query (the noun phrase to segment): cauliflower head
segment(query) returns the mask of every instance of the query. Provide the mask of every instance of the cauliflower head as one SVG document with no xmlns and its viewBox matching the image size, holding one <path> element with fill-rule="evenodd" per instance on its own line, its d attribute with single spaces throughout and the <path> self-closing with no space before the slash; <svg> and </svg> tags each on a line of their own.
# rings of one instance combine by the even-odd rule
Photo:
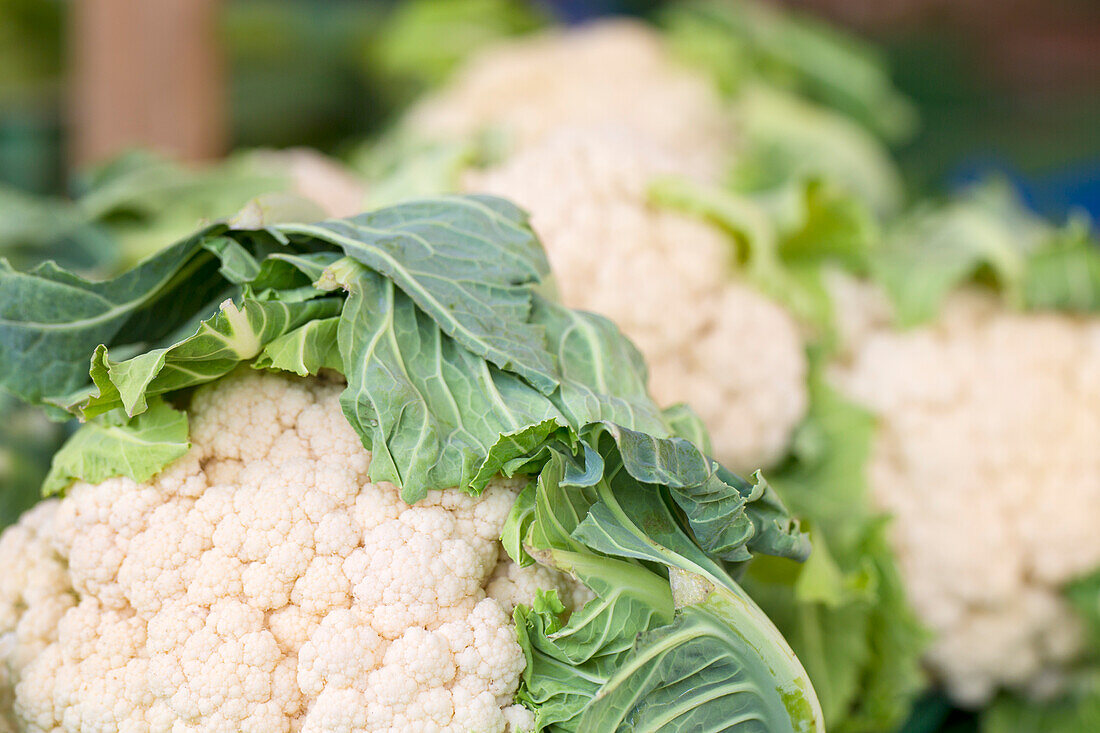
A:
<svg viewBox="0 0 1100 733">
<path fill-rule="evenodd" d="M 65 498 L 40 503 L 0 538 L 0 704 L 14 692 L 14 715 L 27 731 L 520 731 L 534 724 L 530 713 L 512 702 L 525 662 L 510 614 L 517 603 L 530 603 L 538 589 L 558 589 L 566 600 L 575 590 L 555 571 L 514 566 L 500 549 L 500 532 L 520 487 L 515 481 L 495 480 L 479 498 L 457 490 L 435 491 L 414 507 L 403 503 L 395 486 L 366 478 L 370 459 L 339 407 L 340 383 L 245 371 L 198 390 L 191 405 L 191 451 L 145 485 L 123 478 L 74 485 Z"/>
<path fill-rule="evenodd" d="M 730 139 L 736 132 L 731 117 L 709 79 L 673 62 L 658 31 L 638 21 L 614 20 L 594 23 L 577 29 L 559 30 L 496 45 L 475 56 L 445 88 L 425 98 L 410 111 L 406 124 L 425 138 L 455 138 L 490 128 L 501 130 L 515 149 L 522 149 L 566 127 L 625 125 L 662 145 L 678 152 L 680 164 L 702 176 L 720 174 L 731 152 Z"/>
<path fill-rule="evenodd" d="M 778 305 L 736 275 L 728 235 L 706 222 L 649 204 L 646 186 L 659 175 L 686 173 L 680 156 L 629 126 L 567 127 L 492 168 L 467 172 L 461 185 L 467 190 L 508 196 L 530 211 L 532 225 L 544 243 L 564 303 L 611 317 L 642 351 L 650 368 L 650 389 L 660 403 L 689 402 L 708 426 L 718 459 L 743 472 L 772 464 L 784 455 L 791 433 L 807 410 L 806 362 L 802 339 L 795 320 Z"/>
<path fill-rule="evenodd" d="M 1000 686 L 1040 697 L 1059 691 L 1062 671 L 1083 652 L 1085 641 L 1080 622 L 1063 597 L 1064 584 L 1100 566 L 1100 539 L 1093 522 L 1100 513 L 1100 351 L 1100 321 L 1055 313 L 1010 312 L 992 295 L 963 290 L 948 301 L 936 322 L 901 332 L 889 326 L 889 310 L 879 290 L 865 283 L 837 280 L 834 289 L 845 347 L 832 372 L 837 385 L 876 416 L 878 427 L 867 469 L 873 503 L 892 516 L 891 540 L 913 609 L 935 636 L 925 660 L 956 700 L 973 707 L 987 702 Z"/>
</svg>

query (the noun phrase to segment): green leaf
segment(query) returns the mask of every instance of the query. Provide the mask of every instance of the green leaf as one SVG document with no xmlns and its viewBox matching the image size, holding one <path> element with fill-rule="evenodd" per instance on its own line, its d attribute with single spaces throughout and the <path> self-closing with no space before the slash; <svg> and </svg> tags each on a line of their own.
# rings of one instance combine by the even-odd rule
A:
<svg viewBox="0 0 1100 733">
<path fill-rule="evenodd" d="M 743 191 L 762 191 L 776 188 L 791 182 L 823 181 L 853 195 L 879 217 L 888 217 L 897 213 L 904 203 L 904 192 L 900 174 L 885 146 L 847 118 L 816 106 L 773 87 L 754 84 L 746 87 L 740 96 L 738 107 L 746 140 L 743 152 L 733 173 L 733 186 Z"/>
<path fill-rule="evenodd" d="M 50 421 L 42 410 L 33 406 L 20 404 L 13 396 L 0 391 L 0 530 L 14 522 L 41 497 L 41 487 L 49 468 L 51 458 L 67 436 L 66 426 Z"/>
<path fill-rule="evenodd" d="M 671 428 L 674 435 L 694 443 L 699 450 L 708 455 L 712 453 L 711 439 L 702 420 L 687 403 L 677 403 L 664 409 L 664 418 Z"/>
<path fill-rule="evenodd" d="M 480 465 L 502 435 L 552 419 L 566 420 L 547 397 L 514 374 L 499 369 L 444 335 L 436 322 L 418 309 L 411 299 L 391 281 L 352 262 L 339 277 L 349 294 L 338 329 L 339 346 L 348 386 L 341 399 L 345 414 L 373 453 L 371 475 L 374 480 L 386 480 L 401 486 L 405 501 L 416 502 L 432 488 L 471 487 Z"/>
<path fill-rule="evenodd" d="M 120 254 L 106 231 L 83 215 L 79 208 L 70 201 L 35 196 L 0 184 L 0 253 L 19 269 L 27 269 L 49 259 L 67 268 L 89 274 L 109 271 L 117 266 Z"/>
<path fill-rule="evenodd" d="M 388 161 L 388 169 L 369 176 L 371 183 L 367 196 L 367 202 L 370 207 L 386 206 L 426 196 L 442 195 L 461 189 L 461 175 L 477 162 L 481 152 L 475 139 L 467 139 L 451 142 L 439 142 L 418 144 L 395 139 L 386 139 L 383 143 L 382 152 L 391 153 L 395 145 L 402 151 L 398 160 Z"/>
<path fill-rule="evenodd" d="M 1072 221 L 1069 225 L 1052 236 L 1046 246 L 1032 253 L 1028 259 L 1022 285 L 1024 304 L 1031 309 L 1053 309 L 1087 313 L 1100 311 L 1100 244 L 1083 221 Z"/>
<path fill-rule="evenodd" d="M 598 421 L 610 421 L 632 429 L 668 436 L 669 430 L 662 413 L 649 394 L 646 387 L 647 375 L 645 364 L 636 348 L 610 320 L 591 313 L 570 310 L 543 298 L 535 296 L 531 320 L 544 330 L 548 347 L 559 365 L 559 391 L 551 397 L 576 428 Z"/>
<path fill-rule="evenodd" d="M 175 325 L 203 309 L 226 285 L 217 274 L 219 263 L 213 254 L 201 248 L 205 237 L 216 230 L 207 230 L 168 248 L 123 275 L 105 282 L 92 282 L 46 263 L 27 273 L 17 272 L 0 259 L 0 354 L 0 385 L 27 401 L 37 402 L 71 393 L 87 384 L 89 355 L 97 344 L 111 343 L 128 344 L 155 342 L 170 332 Z"/>
<path fill-rule="evenodd" d="M 765 288 L 774 284 L 781 275 L 778 254 L 778 235 L 775 223 L 767 210 L 757 202 L 746 196 L 729 189 L 700 183 L 685 178 L 663 177 L 656 180 L 650 185 L 649 196 L 652 202 L 659 206 L 670 208 L 708 220 L 734 236 L 739 244 L 738 260 L 743 262 L 749 277 Z"/>
<path fill-rule="evenodd" d="M 734 733 L 756 730 L 760 733 L 803 732 L 819 730 L 807 691 L 799 686 L 799 679 L 783 680 L 779 653 L 760 654 L 754 616 L 763 617 L 747 598 L 715 590 L 703 603 L 684 608 L 672 623 L 642 634 L 580 719 L 578 730 L 667 732 L 707 730 Z"/>
<path fill-rule="evenodd" d="M 542 332 L 550 350 L 546 361 L 560 365 L 552 378 L 561 385 L 548 397 L 515 374 L 502 370 L 454 342 L 392 282 L 355 263 L 346 260 L 330 269 L 330 276 L 350 293 L 337 331 L 348 387 L 343 398 L 344 411 L 373 451 L 372 477 L 401 485 L 406 499 L 413 502 L 430 489 L 458 486 L 479 492 L 497 472 L 513 473 L 555 443 L 574 444 L 583 427 L 598 421 L 613 422 L 647 434 L 669 435 L 663 414 L 645 390 L 645 369 L 637 351 L 608 320 L 593 315 L 573 312 L 537 297 L 528 318 Z M 707 462 L 692 448 L 696 460 L 705 476 Z"/>
<path fill-rule="evenodd" d="M 1044 702 L 1035 702 L 1007 695 L 1000 696 L 981 714 L 980 733 L 1092 733 L 1100 728 L 1100 681 L 1090 678 L 1076 689 L 1056 700 Z"/>
<path fill-rule="evenodd" d="M 625 470 L 633 480 L 642 484 L 657 484 L 669 487 L 672 498 L 685 514 L 696 539 L 706 552 L 727 562 L 741 562 L 752 558 L 746 547 L 755 532 L 755 526 L 745 510 L 746 500 L 737 490 L 724 482 L 715 474 L 712 463 L 690 442 L 678 438 L 664 439 L 606 423 L 594 427 L 614 441 Z M 651 527 L 661 523 L 656 517 L 640 521 L 643 526 Z M 636 497 L 639 502 L 652 502 L 654 497 L 642 495 Z M 597 446 L 601 437 L 597 433 L 588 442 Z M 598 510 L 589 516 L 596 521 L 602 516 Z M 601 551 L 610 552 L 605 546 Z"/>
<path fill-rule="evenodd" d="M 76 480 L 98 483 L 115 476 L 126 476 L 138 483 L 143 483 L 189 450 L 187 414 L 177 410 L 158 398 L 150 403 L 147 411 L 130 419 L 118 410 L 99 416 L 80 427 L 66 442 L 54 457 L 50 471 L 42 487 L 43 495 L 60 493 Z"/>
<path fill-rule="evenodd" d="M 795 516 L 809 523 L 815 550 L 803 566 L 782 558 L 758 557 L 748 568 L 744 581 L 746 590 L 775 622 L 802 661 L 817 691 L 829 732 L 860 733 L 870 730 L 893 730 L 907 716 L 909 704 L 925 683 L 919 662 L 926 638 L 906 600 L 896 564 L 885 537 L 886 521 L 869 510 L 865 472 L 875 426 L 873 417 L 831 388 L 824 378 L 821 356 L 812 360 L 810 413 L 793 440 L 793 458 L 771 474 L 772 482 Z"/>
<path fill-rule="evenodd" d="M 829 551 L 823 534 L 815 534 L 811 531 L 810 535 L 813 546 L 813 551 L 799 572 L 794 585 L 794 592 L 797 599 L 804 603 L 819 603 L 829 608 L 837 608 L 848 600 L 843 573 Z"/>
<path fill-rule="evenodd" d="M 325 291 L 313 287 L 315 283 L 321 279 L 326 269 L 341 257 L 335 252 L 294 253 L 282 251 L 271 252 L 265 260 L 263 260 L 255 277 L 245 283 L 246 288 L 245 292 L 253 295 L 259 299 L 286 299 L 287 293 L 312 290 L 315 297 Z"/>
<path fill-rule="evenodd" d="M 548 22 L 540 6 L 514 0 L 416 0 L 394 6 L 392 13 L 384 20 L 374 41 L 369 47 L 369 60 L 384 78 L 401 80 L 402 86 L 411 86 L 418 89 L 435 86 L 443 82 L 458 64 L 476 51 L 501 39 L 533 31 Z"/>
<path fill-rule="evenodd" d="M 100 346 L 94 354 L 90 373 L 96 389 L 93 393 L 65 406 L 86 418 L 120 408 L 129 416 L 144 412 L 149 397 L 179 390 L 212 381 L 228 373 L 241 363 L 254 359 L 275 339 L 318 319 L 326 319 L 340 314 L 343 302 L 338 298 L 323 298 L 304 302 L 292 302 L 245 300 L 239 307 L 230 300 L 226 300 L 215 315 L 203 321 L 192 335 L 170 346 L 149 351 L 124 361 L 111 360 L 107 347 Z"/>
<path fill-rule="evenodd" d="M 1100 256 L 1097 242 L 1084 221 L 1073 221 L 1059 230 L 1032 214 L 1007 185 L 994 179 L 973 187 L 947 204 L 921 206 L 890 230 L 883 246 L 871 257 L 871 274 L 891 296 L 900 326 L 916 325 L 935 316 L 943 299 L 959 286 L 972 282 L 997 291 L 1013 307 L 1091 312 L 1100 307 Z"/>
<path fill-rule="evenodd" d="M 394 283 L 449 336 L 466 349 L 504 370 L 515 372 L 546 394 L 556 387 L 555 368 L 544 347 L 541 331 L 527 322 L 532 286 L 548 272 L 545 254 L 526 223 L 526 215 L 516 207 L 498 198 L 472 196 L 440 198 L 405 203 L 345 220 L 332 220 L 313 225 L 279 225 L 276 230 L 291 237 L 316 239 L 336 245 L 349 256 Z"/>
<path fill-rule="evenodd" d="M 203 247 L 216 254 L 221 262 L 219 273 L 227 280 L 235 284 L 247 283 L 255 279 L 259 273 L 260 266 L 255 257 L 243 246 L 230 237 L 221 236 L 211 238 L 203 242 Z"/>
<path fill-rule="evenodd" d="M 813 325 L 827 336 L 831 327 L 831 300 L 822 282 L 821 266 L 832 263 L 863 271 L 868 253 L 874 246 L 874 226 L 866 207 L 853 196 L 834 186 L 822 184 L 816 180 L 789 182 L 775 192 L 751 195 L 731 188 L 704 184 L 680 178 L 660 178 L 652 183 L 649 194 L 653 202 L 706 220 L 727 232 L 737 249 L 737 259 L 749 279 L 762 291 L 782 304 L 804 323 Z"/>
<path fill-rule="evenodd" d="M 986 212 L 963 202 L 936 211 L 930 210 L 914 214 L 889 235 L 883 247 L 871 261 L 872 274 L 892 298 L 898 324 L 904 327 L 916 325 L 935 316 L 943 299 L 961 284 L 974 277 L 982 267 L 989 267 L 997 283 L 1011 293 L 1017 291 L 1024 273 L 1025 262 L 1014 239 L 1016 234 Z"/>
<path fill-rule="evenodd" d="M 713 75 L 725 93 L 735 93 L 747 79 L 759 79 L 770 85 L 794 90 L 847 114 L 877 134 L 894 141 L 912 134 L 916 117 L 911 103 L 893 87 L 884 61 L 872 46 L 819 20 L 755 2 L 723 2 L 719 0 L 697 0 L 672 4 L 662 17 L 674 50 Z"/>
<path fill-rule="evenodd" d="M 877 247 L 881 237 L 876 220 L 863 202 L 839 187 L 820 180 L 812 180 L 799 187 L 797 225 L 782 236 L 778 246 L 780 258 L 787 264 L 833 262 L 843 265 L 848 271 L 860 274 L 865 273 L 868 258 Z"/>
<path fill-rule="evenodd" d="M 274 339 L 267 344 L 253 363 L 255 368 L 267 368 L 293 372 L 300 376 L 315 375 L 322 369 L 331 369 L 343 373 L 343 364 L 340 354 L 337 335 L 340 317 L 332 317 L 311 321 Z"/>
</svg>

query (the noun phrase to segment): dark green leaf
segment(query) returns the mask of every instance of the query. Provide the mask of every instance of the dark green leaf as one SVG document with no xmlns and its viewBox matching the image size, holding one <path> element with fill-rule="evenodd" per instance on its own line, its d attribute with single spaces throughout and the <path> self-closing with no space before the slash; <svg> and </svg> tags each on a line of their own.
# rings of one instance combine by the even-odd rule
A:
<svg viewBox="0 0 1100 733">
<path fill-rule="evenodd" d="M 496 198 L 470 196 L 413 201 L 344 220 L 332 220 L 312 225 L 281 225 L 275 229 L 292 237 L 317 239 L 340 247 L 345 254 L 391 281 L 437 324 L 442 331 L 464 348 L 501 369 L 518 374 L 546 394 L 556 388 L 555 366 L 548 358 L 540 329 L 528 323 L 532 286 L 548 272 L 545 254 L 526 223 L 526 215 L 513 205 Z"/>
</svg>

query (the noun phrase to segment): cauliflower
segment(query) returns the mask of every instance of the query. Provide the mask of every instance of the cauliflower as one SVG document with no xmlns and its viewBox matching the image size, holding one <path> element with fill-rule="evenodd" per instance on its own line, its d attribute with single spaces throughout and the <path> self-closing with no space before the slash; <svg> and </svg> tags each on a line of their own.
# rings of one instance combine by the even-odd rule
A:
<svg viewBox="0 0 1100 733">
<path fill-rule="evenodd" d="M 517 150 L 532 145 L 563 128 L 626 125 L 662 146 L 678 153 L 678 164 L 700 176 L 719 176 L 730 156 L 734 123 L 709 80 L 672 62 L 658 33 L 641 22 L 622 19 L 599 22 L 567 31 L 551 31 L 538 36 L 500 43 L 474 56 L 447 86 L 418 103 L 410 112 L 406 123 L 411 130 L 426 138 L 457 138 L 489 128 L 499 129 Z"/>
<path fill-rule="evenodd" d="M 199 391 L 192 402 L 192 451 L 145 485 L 117 477 L 99 484 L 77 483 L 64 499 L 42 502 L 0 537 L 0 670 L 12 680 L 15 714 L 27 731 L 292 731 L 526 730 L 534 723 L 529 712 L 511 704 L 525 663 L 510 616 L 517 603 L 531 604 L 537 590 L 557 589 L 567 599 L 573 586 L 554 570 L 516 567 L 501 551 L 499 536 L 520 484 L 498 479 L 478 499 L 459 491 L 435 491 L 415 506 L 404 505 L 395 486 L 366 478 L 371 458 L 338 407 L 341 384 L 254 372 L 234 375 Z"/>
<path fill-rule="evenodd" d="M 649 363 L 651 391 L 661 403 L 690 402 L 710 429 L 716 456 L 738 470 L 747 471 L 773 464 L 785 454 L 791 432 L 803 417 L 807 406 L 806 363 L 801 335 L 793 317 L 736 275 L 728 236 L 710 224 L 647 203 L 647 183 L 659 175 L 684 172 L 678 155 L 626 126 L 608 125 L 601 128 L 565 128 L 486 171 L 470 171 L 461 183 L 465 189 L 509 196 L 531 212 L 533 227 L 545 243 L 564 303 L 610 316 L 639 347 Z"/>
<path fill-rule="evenodd" d="M 742 472 L 773 465 L 784 456 L 792 431 L 806 413 L 806 357 L 797 323 L 780 306 L 735 275 L 734 252 L 726 234 L 714 226 L 650 204 L 647 187 L 657 176 L 676 175 L 711 181 L 720 175 L 734 149 L 733 118 L 706 79 L 671 62 L 658 33 L 638 22 L 619 20 L 507 43 L 476 56 L 452 84 L 419 104 L 410 114 L 406 126 L 424 137 L 454 137 L 494 126 L 513 138 L 509 156 L 487 168 L 466 170 L 458 186 L 466 192 L 486 192 L 509 197 L 531 212 L 533 226 L 546 247 L 564 303 L 610 316 L 638 345 L 649 363 L 652 391 L 661 403 L 691 402 L 711 431 L 716 457 Z"/>
<path fill-rule="evenodd" d="M 948 301 L 936 322 L 902 333 L 889 327 L 881 296 L 872 286 L 842 281 L 833 285 L 847 342 L 832 372 L 838 386 L 873 413 L 879 423 L 867 469 L 873 503 L 892 516 L 891 539 L 914 610 L 935 636 L 926 661 L 958 701 L 974 706 L 986 703 L 1001 685 L 1044 697 L 1058 689 L 1062 671 L 1084 651 L 1082 626 L 1061 594 L 1064 584 L 1100 566 L 1100 540 L 1093 523 L 1100 509 L 1100 347 L 1100 321 L 1054 313 L 1011 313 L 991 294 L 963 290 Z"/>
</svg>

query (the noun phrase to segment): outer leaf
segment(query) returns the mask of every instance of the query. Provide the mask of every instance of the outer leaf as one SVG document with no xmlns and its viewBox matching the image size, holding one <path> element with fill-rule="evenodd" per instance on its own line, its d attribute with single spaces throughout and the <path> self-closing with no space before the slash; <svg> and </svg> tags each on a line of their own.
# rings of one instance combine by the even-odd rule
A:
<svg viewBox="0 0 1100 733">
<path fill-rule="evenodd" d="M 1011 291 L 1017 288 L 1024 271 L 1024 262 L 1012 239 L 1014 235 L 982 211 L 963 205 L 959 205 L 935 214 L 918 215 L 908 221 L 887 239 L 886 245 L 872 261 L 872 273 L 892 297 L 899 324 L 903 326 L 915 325 L 934 316 L 944 298 L 958 285 L 974 276 L 980 266 L 992 267 L 998 281 Z"/>
<path fill-rule="evenodd" d="M 662 413 L 646 390 L 647 371 L 640 353 L 610 320 L 594 314 L 571 310 L 536 296 L 531 317 L 533 322 L 544 329 L 548 347 L 559 365 L 560 389 L 553 396 L 554 402 L 576 428 L 595 422 L 608 421 L 636 430 L 668 437 L 670 430 Z"/>
<path fill-rule="evenodd" d="M 553 363 L 548 360 L 539 329 L 527 323 L 531 296 L 530 285 L 539 281 L 549 270 L 544 253 L 526 223 L 526 216 L 516 207 L 498 198 L 469 196 L 416 201 L 343 220 L 332 220 L 314 225 L 283 225 L 275 228 L 286 235 L 313 238 L 341 247 L 345 254 L 392 281 L 449 336 L 465 348 L 503 370 L 515 372 L 547 394 L 556 386 Z"/>
<path fill-rule="evenodd" d="M 423 313 L 393 282 L 359 266 L 348 266 L 341 279 L 350 293 L 339 326 L 339 346 L 349 385 L 341 399 L 346 416 L 373 452 L 371 475 L 376 480 L 389 480 L 401 486 L 405 501 L 416 502 L 430 489 L 472 485 L 479 466 L 502 435 L 553 419 L 565 419 L 547 397 L 515 375 L 498 369 L 445 336 L 435 321 Z"/>
<path fill-rule="evenodd" d="M 912 104 L 893 88 L 883 60 L 873 48 L 856 38 L 844 35 L 825 23 L 752 2 L 729 3 L 718 0 L 697 0 L 673 4 L 664 17 L 675 49 L 712 74 L 725 91 L 734 92 L 743 81 L 742 76 L 752 74 L 761 76 L 768 84 L 796 89 L 857 119 L 874 132 L 892 140 L 906 137 L 915 125 Z"/>
<path fill-rule="evenodd" d="M 525 500 L 524 522 L 530 524 L 525 547 L 539 561 L 575 574 L 600 596 L 561 626 L 548 611 L 518 613 L 520 639 L 529 659 L 519 698 L 536 708 L 540 725 L 563 731 L 667 730 L 816 731 L 821 716 L 801 667 L 770 622 L 715 562 L 684 532 L 668 508 L 667 487 L 642 484 L 624 469 L 614 440 L 601 441 L 605 477 L 589 488 L 567 485 L 564 457 L 555 456 L 540 475 L 534 503 Z M 651 568 L 664 567 L 683 580 L 681 589 Z M 683 607 L 668 626 L 670 600 Z M 746 716 L 730 715 L 731 707 Z M 643 633 L 632 646 L 626 643 Z"/>
<path fill-rule="evenodd" d="M 85 424 L 73 434 L 55 456 L 42 490 L 45 495 L 60 493 L 76 479 L 96 484 L 114 476 L 126 476 L 139 483 L 146 481 L 189 450 L 187 414 L 158 399 L 151 402 L 147 411 L 137 417 L 129 418 L 117 411 L 103 415 Z"/>
<path fill-rule="evenodd" d="M 580 719 L 579 730 L 657 733 L 671 733 L 703 730 L 727 733 L 771 733 L 818 731 L 810 690 L 801 688 L 799 678 L 782 679 L 781 651 L 776 650 L 775 638 L 767 639 L 768 629 L 775 630 L 749 599 L 724 590 L 711 593 L 703 603 L 682 609 L 673 623 L 642 635 Z M 802 671 L 792 654 L 785 661 Z"/>
<path fill-rule="evenodd" d="M 1031 702 L 1015 697 L 1003 696 L 997 699 L 981 714 L 980 733 L 1092 733 L 1100 728 L 1100 680 L 1092 679 L 1082 685 L 1083 689 L 1075 690 L 1063 698 L 1043 703 Z"/>
<path fill-rule="evenodd" d="M 310 321 L 299 327 L 276 338 L 266 345 L 261 353 L 252 364 L 257 368 L 270 368 L 293 372 L 300 376 L 315 375 L 322 369 L 332 369 L 343 373 L 343 363 L 340 355 L 337 337 L 339 317 L 334 317 Z"/>
<path fill-rule="evenodd" d="M 108 270 L 116 266 L 119 254 L 107 232 L 87 219 L 75 204 L 67 200 L 43 198 L 0 184 L 0 251 L 17 269 L 27 269 L 46 260 L 52 260 L 65 267 L 88 274 Z"/>
<path fill-rule="evenodd" d="M 645 370 L 635 349 L 608 320 L 587 314 L 576 314 L 537 298 L 529 319 L 544 331 L 554 355 L 546 360 L 562 366 L 553 376 L 561 385 L 549 398 L 515 374 L 503 371 L 455 343 L 392 282 L 348 259 L 332 267 L 329 275 L 349 291 L 338 332 L 341 355 L 349 385 L 343 397 L 344 411 L 373 451 L 372 477 L 402 485 L 406 500 L 415 501 L 429 489 L 459 486 L 478 492 L 496 472 L 512 473 L 541 457 L 550 446 L 563 445 L 571 452 L 582 427 L 598 420 L 616 421 L 639 431 L 669 435 L 662 413 L 645 391 Z M 688 442 L 680 440 L 706 475 L 706 461 Z"/>
<path fill-rule="evenodd" d="M 200 246 L 207 231 L 164 250 L 127 273 L 107 282 L 93 282 L 66 272 L 47 262 L 29 273 L 16 272 L 0 259 L 0 360 L 0 385 L 27 401 L 37 402 L 77 390 L 87 382 L 87 357 L 97 343 L 147 343 L 165 336 L 174 326 L 204 308 L 224 287 L 224 281 L 215 275 L 219 266 L 215 257 Z"/>
<path fill-rule="evenodd" d="M 885 523 L 867 510 L 864 470 L 874 429 L 873 417 L 828 387 L 817 364 L 811 376 L 811 412 L 794 440 L 794 459 L 771 475 L 775 484 L 795 514 L 811 524 L 815 545 L 810 561 L 800 566 L 780 558 L 758 558 L 748 568 L 744 587 L 776 623 L 805 666 L 819 695 L 829 732 L 847 733 L 894 729 L 907 715 L 909 703 L 925 683 L 918 663 L 925 639 L 908 605 L 892 554 L 884 538 Z"/>
<path fill-rule="evenodd" d="M 41 497 L 41 487 L 53 455 L 67 436 L 66 427 L 48 419 L 42 410 L 33 406 L 20 404 L 13 396 L 0 392 L 0 530 L 14 522 Z"/>
<path fill-rule="evenodd" d="M 605 422 L 588 428 L 585 432 L 589 444 L 597 445 L 604 434 L 614 441 L 625 470 L 638 482 L 667 486 L 673 500 L 685 514 L 695 539 L 707 553 L 730 563 L 742 562 L 751 558 L 750 550 L 801 560 L 809 554 L 809 542 L 792 520 L 781 500 L 758 473 L 754 485 L 729 472 L 699 452 L 693 444 L 678 438 L 660 438 Z"/>
<path fill-rule="evenodd" d="M 253 359 L 273 340 L 314 320 L 332 317 L 340 313 L 342 302 L 337 298 L 325 298 L 303 302 L 290 302 L 245 300 L 239 308 L 231 301 L 226 300 L 215 315 L 201 323 L 197 331 L 186 339 L 167 347 L 153 350 L 124 361 L 111 361 L 106 347 L 100 347 L 93 356 L 91 374 L 98 392 L 70 407 L 87 418 L 121 407 L 130 416 L 144 412 L 149 397 L 209 382 L 230 372 L 240 363 Z"/>
<path fill-rule="evenodd" d="M 702 420 L 686 403 L 678 403 L 664 409 L 664 418 L 671 428 L 674 436 L 688 440 L 696 445 L 699 450 L 708 455 L 712 454 L 712 447 L 710 437 Z"/>
<path fill-rule="evenodd" d="M 740 105 L 748 148 L 736 173 L 741 188 L 766 189 L 790 181 L 823 180 L 847 190 L 864 202 L 879 216 L 889 216 L 897 212 L 903 201 L 901 177 L 886 147 L 848 119 L 772 87 L 753 85 L 744 88 Z"/>
<path fill-rule="evenodd" d="M 1047 246 L 1033 253 L 1029 257 L 1022 287 L 1024 301 L 1027 307 L 1037 309 L 1056 309 L 1083 312 L 1100 312 L 1100 244 L 1091 234 L 1087 225 L 1082 222 L 1072 222 L 1069 226 L 1052 237 Z"/>
</svg>

